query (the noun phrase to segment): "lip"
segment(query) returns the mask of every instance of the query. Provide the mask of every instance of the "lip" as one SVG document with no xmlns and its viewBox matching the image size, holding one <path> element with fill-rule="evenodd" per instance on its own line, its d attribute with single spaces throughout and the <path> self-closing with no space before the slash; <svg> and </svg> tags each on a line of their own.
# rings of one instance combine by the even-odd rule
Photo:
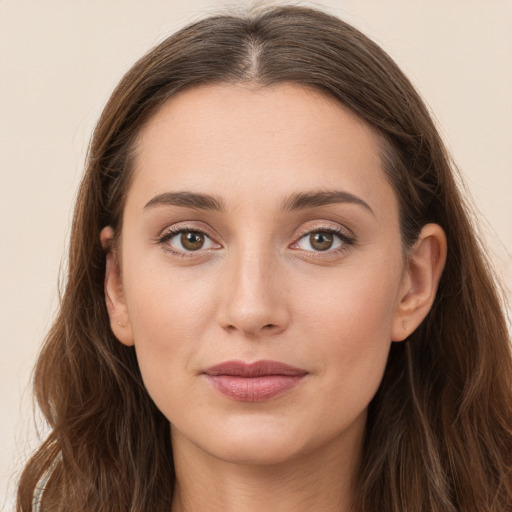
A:
<svg viewBox="0 0 512 512">
<path fill-rule="evenodd" d="M 215 389 L 225 396 L 234 400 L 249 402 L 265 401 L 282 394 L 298 385 L 301 380 L 309 373 L 305 370 L 275 361 L 262 360 L 251 363 L 233 360 L 224 362 L 211 367 L 204 371 L 205 376 Z"/>
</svg>

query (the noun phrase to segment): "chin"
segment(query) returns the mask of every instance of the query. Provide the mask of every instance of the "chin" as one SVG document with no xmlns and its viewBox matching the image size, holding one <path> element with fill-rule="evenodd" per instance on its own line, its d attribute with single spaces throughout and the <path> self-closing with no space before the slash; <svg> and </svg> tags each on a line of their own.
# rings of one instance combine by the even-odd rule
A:
<svg viewBox="0 0 512 512">
<path fill-rule="evenodd" d="M 182 441 L 186 439 L 198 449 L 216 459 L 235 464 L 248 465 L 270 465 L 283 463 L 301 455 L 307 451 L 307 446 L 313 444 L 304 434 L 303 429 L 297 428 L 302 422 L 284 420 L 281 418 L 235 417 L 219 422 L 210 419 L 203 425 L 198 422 L 193 430 L 187 429 L 179 430 L 173 427 L 173 435 L 174 441 Z"/>
<path fill-rule="evenodd" d="M 306 451 L 304 446 L 292 439 L 288 438 L 284 438 L 274 435 L 273 437 L 259 436 L 249 439 L 245 436 L 241 436 L 237 439 L 230 438 L 224 443 L 215 444 L 212 448 L 210 454 L 217 459 L 234 464 L 252 466 L 266 466 L 283 464 L 299 457 Z"/>
</svg>

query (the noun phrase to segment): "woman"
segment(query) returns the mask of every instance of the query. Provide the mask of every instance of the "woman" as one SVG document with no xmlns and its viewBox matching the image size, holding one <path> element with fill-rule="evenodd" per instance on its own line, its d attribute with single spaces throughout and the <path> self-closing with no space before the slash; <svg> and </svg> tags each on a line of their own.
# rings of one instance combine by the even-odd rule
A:
<svg viewBox="0 0 512 512">
<path fill-rule="evenodd" d="M 19 486 L 18 509 L 172 511 L 206 510 L 439 511 L 506 511 L 512 506 L 512 366 L 508 335 L 496 288 L 469 222 L 442 143 L 422 101 L 390 57 L 358 31 L 330 15 L 301 7 L 278 7 L 248 17 L 214 16 L 185 28 L 156 47 L 129 71 L 112 95 L 97 125 L 77 203 L 71 240 L 68 282 L 59 314 L 38 361 L 34 383 L 38 401 L 53 431 L 26 467 Z"/>
</svg>

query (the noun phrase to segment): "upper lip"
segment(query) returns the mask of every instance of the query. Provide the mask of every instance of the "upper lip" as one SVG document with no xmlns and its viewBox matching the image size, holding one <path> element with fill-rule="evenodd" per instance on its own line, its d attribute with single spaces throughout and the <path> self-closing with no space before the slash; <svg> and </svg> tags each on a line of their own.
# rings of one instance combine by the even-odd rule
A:
<svg viewBox="0 0 512 512">
<path fill-rule="evenodd" d="M 296 376 L 301 376 L 307 374 L 307 371 L 290 365 L 275 361 L 269 360 L 261 360 L 251 363 L 235 360 L 222 362 L 207 369 L 203 373 L 212 376 L 221 376 L 219 375 L 246 377 L 255 377 L 273 375 Z"/>
</svg>

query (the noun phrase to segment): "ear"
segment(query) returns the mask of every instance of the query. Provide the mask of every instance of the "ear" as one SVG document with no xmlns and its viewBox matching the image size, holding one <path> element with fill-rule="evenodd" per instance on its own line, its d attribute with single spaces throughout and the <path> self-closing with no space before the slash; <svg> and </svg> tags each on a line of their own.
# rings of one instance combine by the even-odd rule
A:
<svg viewBox="0 0 512 512">
<path fill-rule="evenodd" d="M 391 336 L 392 341 L 403 341 L 418 327 L 431 309 L 446 260 L 447 247 L 446 236 L 443 229 L 438 224 L 428 224 L 423 227 L 417 241 L 410 250 L 404 272 L 399 295 L 399 302 L 394 314 Z"/>
<path fill-rule="evenodd" d="M 106 253 L 106 265 L 104 287 L 106 304 L 110 320 L 111 329 L 118 340 L 125 345 L 130 346 L 134 346 L 134 340 L 129 316 L 125 300 L 122 282 L 121 271 L 117 249 L 113 246 L 114 238 L 114 232 L 112 228 L 108 226 L 101 231 L 100 236 L 101 243 Z"/>
</svg>

